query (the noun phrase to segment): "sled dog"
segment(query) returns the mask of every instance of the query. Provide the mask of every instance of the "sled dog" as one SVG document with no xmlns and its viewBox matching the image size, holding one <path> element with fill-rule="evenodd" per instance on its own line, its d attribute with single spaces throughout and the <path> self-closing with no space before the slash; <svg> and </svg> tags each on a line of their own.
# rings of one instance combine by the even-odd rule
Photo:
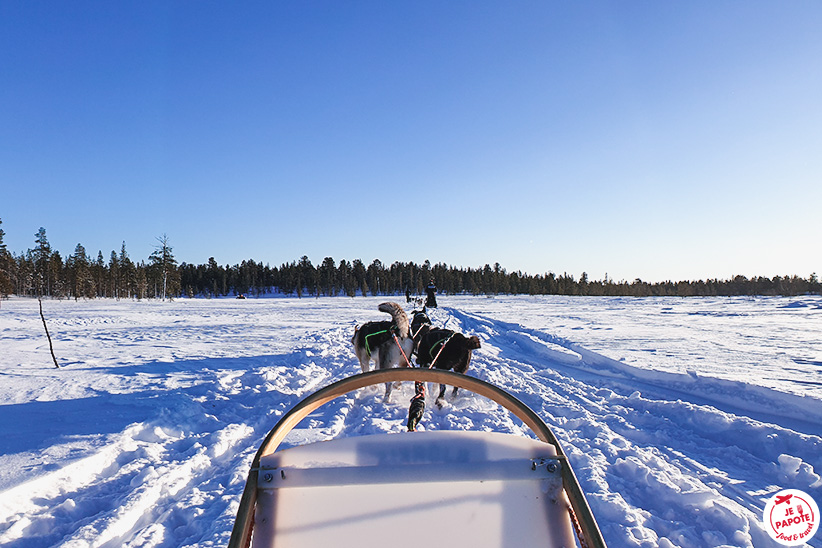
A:
<svg viewBox="0 0 822 548">
<path fill-rule="evenodd" d="M 370 361 L 374 361 L 377 369 L 384 369 L 394 366 L 405 367 L 410 366 L 409 360 L 414 346 L 414 342 L 410 335 L 410 327 L 407 315 L 399 304 L 392 302 L 386 302 L 378 305 L 378 310 L 391 315 L 392 321 L 380 321 L 370 322 L 357 327 L 351 340 L 354 351 L 358 359 L 363 373 L 370 369 Z M 391 390 L 391 383 L 386 383 L 385 400 L 389 401 Z"/>
<path fill-rule="evenodd" d="M 417 364 L 421 367 L 433 367 L 438 369 L 449 370 L 464 374 L 467 370 L 472 356 L 472 351 L 481 347 L 480 339 L 476 336 L 467 337 L 461 333 L 446 329 L 423 327 L 418 335 L 418 341 L 416 346 Z M 439 396 L 436 401 L 438 407 L 442 406 L 446 389 L 445 385 L 441 383 Z M 451 397 L 455 397 L 459 389 L 454 386 Z"/>
<path fill-rule="evenodd" d="M 431 327 L 432 323 L 429 317 L 425 311 L 425 309 L 420 311 L 416 310 L 412 311 L 412 318 L 410 335 L 415 340 L 415 344 L 419 342 L 419 338 L 423 331 L 422 328 L 425 326 Z"/>
</svg>

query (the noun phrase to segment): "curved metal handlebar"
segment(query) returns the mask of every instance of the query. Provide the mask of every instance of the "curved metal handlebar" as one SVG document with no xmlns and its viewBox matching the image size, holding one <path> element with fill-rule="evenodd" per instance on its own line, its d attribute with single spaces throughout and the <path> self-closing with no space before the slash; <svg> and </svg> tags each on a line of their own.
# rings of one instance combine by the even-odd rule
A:
<svg viewBox="0 0 822 548">
<path fill-rule="evenodd" d="M 555 446 L 559 455 L 563 455 L 558 442 L 553 433 L 535 413 L 518 399 L 497 387 L 479 379 L 450 371 L 422 368 L 391 368 L 393 369 L 377 370 L 355 375 L 336 382 L 310 395 L 287 413 L 269 433 L 262 445 L 255 460 L 273 453 L 288 433 L 304 418 L 326 403 L 345 394 L 364 387 L 387 382 L 404 381 L 433 382 L 459 387 L 490 399 L 503 407 L 523 421 L 535 434 L 540 440 Z"/>
<path fill-rule="evenodd" d="M 503 407 L 520 419 L 532 430 L 539 440 L 553 445 L 559 458 L 565 459 L 566 456 L 554 434 L 536 413 L 514 396 L 487 382 L 470 376 L 443 370 L 420 368 L 393 368 L 362 373 L 338 381 L 308 396 L 283 416 L 268 434 L 254 457 L 228 548 L 246 546 L 250 542 L 257 485 L 257 476 L 261 458 L 275 452 L 287 434 L 307 416 L 321 406 L 338 397 L 361 388 L 381 383 L 401 381 L 432 382 L 459 387 L 490 399 Z M 571 467 L 567 464 L 561 467 L 564 488 L 582 529 L 592 547 L 606 547 L 598 527 Z"/>
</svg>

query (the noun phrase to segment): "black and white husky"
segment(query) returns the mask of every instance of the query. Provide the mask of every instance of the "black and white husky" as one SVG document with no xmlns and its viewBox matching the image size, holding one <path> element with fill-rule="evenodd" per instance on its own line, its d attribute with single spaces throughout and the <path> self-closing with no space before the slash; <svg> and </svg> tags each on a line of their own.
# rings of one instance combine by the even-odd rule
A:
<svg viewBox="0 0 822 548">
<path fill-rule="evenodd" d="M 431 367 L 446 370 L 451 370 L 464 374 L 468 369 L 472 356 L 472 351 L 481 348 L 480 339 L 476 336 L 467 337 L 461 333 L 446 329 L 432 328 L 426 325 L 422 327 L 417 335 L 416 348 L 417 362 L 420 367 Z M 439 395 L 436 401 L 437 406 L 441 407 L 445 396 L 446 386 L 441 383 Z M 459 388 L 453 387 L 452 398 L 456 396 Z"/>
<path fill-rule="evenodd" d="M 410 332 L 410 326 L 407 315 L 399 304 L 392 302 L 386 302 L 379 305 L 378 310 L 391 315 L 392 321 L 385 321 L 369 322 L 356 328 L 351 341 L 363 372 L 367 372 L 370 368 L 370 361 L 374 361 L 377 369 L 385 369 L 393 366 L 408 367 L 414 345 Z M 391 391 L 391 383 L 386 383 L 385 400 L 389 399 Z"/>
<path fill-rule="evenodd" d="M 418 344 L 418 340 L 424 326 L 432 327 L 432 323 L 424 308 L 420 311 L 416 310 L 412 311 L 411 330 L 411 336 Z"/>
</svg>

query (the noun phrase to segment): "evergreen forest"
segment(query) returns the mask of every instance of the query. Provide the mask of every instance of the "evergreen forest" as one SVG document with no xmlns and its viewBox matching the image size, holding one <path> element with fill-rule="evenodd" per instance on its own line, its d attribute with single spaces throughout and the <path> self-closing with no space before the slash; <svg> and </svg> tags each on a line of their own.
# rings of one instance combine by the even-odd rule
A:
<svg viewBox="0 0 822 548">
<path fill-rule="evenodd" d="M 772 295 L 791 296 L 807 294 L 822 294 L 822 287 L 815 272 L 806 279 L 794 275 L 774 278 L 737 276 L 726 280 L 671 281 L 650 283 L 637 279 L 633 281 L 590 280 L 585 272 L 577 278 L 569 274 L 508 272 L 498 263 L 477 268 L 459 268 L 440 263 L 395 262 L 387 266 L 377 259 L 367 265 L 360 259 L 338 261 L 328 256 L 315 266 L 308 257 L 276 266 L 250 260 L 233 265 L 220 265 L 212 256 L 206 264 L 197 265 L 177 262 L 167 236 L 158 237 L 154 252 L 146 259 L 134 260 L 129 255 L 124 244 L 106 258 L 101 251 L 92 257 L 81 243 L 66 257 L 50 247 L 44 227 L 36 233 L 33 248 L 19 254 L 8 251 L 3 241 L 4 233 L 0 219 L 0 298 L 12 295 L 63 298 L 169 299 L 187 297 L 265 296 L 276 294 L 302 297 L 307 296 L 423 295 L 425 288 L 433 278 L 440 293 L 480 295 L 515 294 L 544 295 L 633 296 L 699 296 Z"/>
</svg>

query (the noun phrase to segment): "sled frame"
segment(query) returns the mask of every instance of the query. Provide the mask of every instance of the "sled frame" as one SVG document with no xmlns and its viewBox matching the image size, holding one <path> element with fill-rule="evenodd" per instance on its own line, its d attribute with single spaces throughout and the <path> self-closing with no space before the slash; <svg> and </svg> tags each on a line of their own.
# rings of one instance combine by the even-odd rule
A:
<svg viewBox="0 0 822 548">
<path fill-rule="evenodd" d="M 388 382 L 406 381 L 439 383 L 461 388 L 492 400 L 507 410 L 529 427 L 539 440 L 553 446 L 556 452 L 556 458 L 562 463 L 560 467 L 563 487 L 570 503 L 574 523 L 582 548 L 607 548 L 603 537 L 579 483 L 556 436 L 538 415 L 518 399 L 505 391 L 483 380 L 451 371 L 421 368 L 394 368 L 357 374 L 333 383 L 308 396 L 284 415 L 267 435 L 254 457 L 247 479 L 228 546 L 230 548 L 248 548 L 251 542 L 259 479 L 260 462 L 263 457 L 273 454 L 289 432 L 315 410 L 336 398 L 361 388 Z"/>
</svg>

